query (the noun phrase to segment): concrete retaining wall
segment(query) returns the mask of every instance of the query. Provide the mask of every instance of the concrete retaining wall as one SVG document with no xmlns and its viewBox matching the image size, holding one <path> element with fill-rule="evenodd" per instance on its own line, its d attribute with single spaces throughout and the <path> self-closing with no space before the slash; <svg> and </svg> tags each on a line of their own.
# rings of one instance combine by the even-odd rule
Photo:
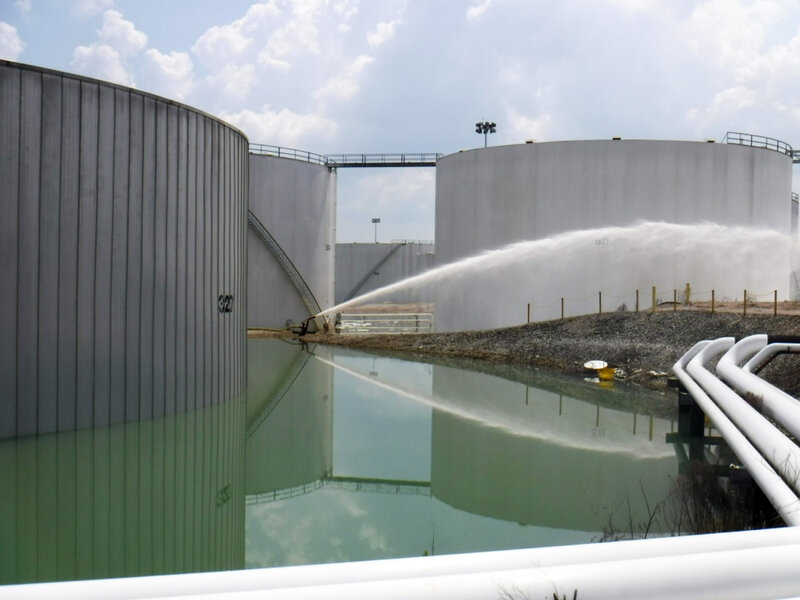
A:
<svg viewBox="0 0 800 600">
<path fill-rule="evenodd" d="M 0 61 L 0 281 L 0 437 L 42 433 L 149 418 L 207 405 L 242 395 L 245 388 L 245 293 L 248 142 L 240 132 L 201 112 L 139 91 L 81 77 Z"/>
</svg>

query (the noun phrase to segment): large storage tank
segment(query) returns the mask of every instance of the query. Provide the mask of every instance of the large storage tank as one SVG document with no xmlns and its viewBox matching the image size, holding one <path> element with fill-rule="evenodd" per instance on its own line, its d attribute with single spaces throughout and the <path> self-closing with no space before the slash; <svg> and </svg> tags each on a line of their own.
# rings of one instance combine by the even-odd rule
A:
<svg viewBox="0 0 800 600">
<path fill-rule="evenodd" d="M 279 157 L 255 145 L 249 158 L 250 176 L 249 184 L 251 223 L 248 235 L 248 327 L 282 328 L 291 323 L 295 324 L 322 309 L 333 307 L 334 289 L 334 265 L 336 190 L 336 173 L 334 169 L 305 160 Z"/>
<path fill-rule="evenodd" d="M 789 297 L 790 277 L 789 257 L 783 240 L 791 231 L 791 156 L 785 151 L 744 145 L 671 141 L 610 140 L 534 143 L 466 151 L 444 157 L 437 164 L 436 217 L 437 264 L 441 265 L 520 241 L 540 240 L 562 234 L 556 241 L 533 248 L 527 260 L 519 249 L 520 262 L 507 270 L 508 261 L 497 255 L 494 266 L 480 278 L 468 272 L 453 285 L 436 285 L 436 320 L 439 330 L 477 329 L 525 323 L 527 304 L 531 304 L 532 321 L 559 317 L 561 297 L 566 299 L 569 315 L 598 311 L 598 292 L 607 295 L 606 311 L 623 304 L 632 308 L 636 288 L 650 297 L 651 286 L 671 293 L 689 283 L 697 290 L 715 289 L 719 297 L 742 297 L 743 289 L 777 291 L 782 299 Z M 759 240 L 752 240 L 748 230 L 732 229 L 740 227 L 762 229 Z M 646 220 L 661 225 L 629 227 Z"/>
<path fill-rule="evenodd" d="M 219 120 L 185 106 L 137 90 L 63 73 L 0 60 L 0 281 L 0 437 L 43 433 L 150 418 L 212 404 L 243 395 L 246 383 L 245 311 L 248 142 L 244 135 Z"/>
</svg>

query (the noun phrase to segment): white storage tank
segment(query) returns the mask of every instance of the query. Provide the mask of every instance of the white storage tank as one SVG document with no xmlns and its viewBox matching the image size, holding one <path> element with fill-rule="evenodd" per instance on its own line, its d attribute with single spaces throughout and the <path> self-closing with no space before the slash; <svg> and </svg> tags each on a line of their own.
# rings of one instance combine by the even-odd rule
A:
<svg viewBox="0 0 800 600">
<path fill-rule="evenodd" d="M 630 140 L 532 143 L 466 151 L 443 157 L 437 164 L 436 203 L 437 265 L 442 265 L 517 242 L 541 240 L 540 245 L 512 252 L 519 262 L 496 256 L 493 266 L 478 276 L 478 268 L 451 284 L 436 286 L 436 322 L 439 330 L 479 329 L 524 323 L 531 303 L 531 321 L 560 317 L 560 298 L 567 302 L 567 315 L 595 312 L 601 307 L 598 295 L 606 294 L 605 310 L 634 306 L 635 290 L 640 289 L 642 305 L 649 306 L 652 285 L 672 299 L 674 289 L 716 290 L 718 297 L 741 298 L 745 289 L 761 292 L 777 289 L 781 299 L 790 297 L 790 260 L 785 242 L 791 231 L 791 148 L 772 139 L 773 147 L 724 143 Z"/>
<path fill-rule="evenodd" d="M 249 159 L 249 185 L 250 227 L 248 233 L 248 327 L 282 328 L 291 323 L 296 323 L 333 305 L 334 291 L 335 220 L 336 202 L 336 170 L 323 165 L 324 157 L 305 152 L 253 145 Z"/>
</svg>

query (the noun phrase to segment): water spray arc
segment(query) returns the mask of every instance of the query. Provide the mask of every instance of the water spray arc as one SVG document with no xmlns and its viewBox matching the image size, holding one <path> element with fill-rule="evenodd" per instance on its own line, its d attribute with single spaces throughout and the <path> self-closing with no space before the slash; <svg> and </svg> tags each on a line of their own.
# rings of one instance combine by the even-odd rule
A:
<svg viewBox="0 0 800 600">
<path fill-rule="evenodd" d="M 714 289 L 718 298 L 735 297 L 743 290 L 777 290 L 777 296 L 788 300 L 790 266 L 798 253 L 796 243 L 790 235 L 764 228 L 736 227 L 713 224 L 683 225 L 660 222 L 643 222 L 625 227 L 608 227 L 573 231 L 538 240 L 520 242 L 463 259 L 373 291 L 320 312 L 316 317 L 325 319 L 351 306 L 390 298 L 394 292 L 433 288 L 435 305 L 441 301 L 450 308 L 446 313 L 437 311 L 436 330 L 485 329 L 525 323 L 525 305 L 531 304 L 530 320 L 537 321 L 559 318 L 562 298 L 570 298 L 570 315 L 597 313 L 598 292 L 593 283 L 599 270 L 602 274 L 603 300 L 605 305 L 618 300 L 620 292 L 633 296 L 635 290 L 664 290 L 685 289 L 686 282 L 692 282 L 692 289 Z M 469 327 L 456 326 L 469 321 Z"/>
</svg>

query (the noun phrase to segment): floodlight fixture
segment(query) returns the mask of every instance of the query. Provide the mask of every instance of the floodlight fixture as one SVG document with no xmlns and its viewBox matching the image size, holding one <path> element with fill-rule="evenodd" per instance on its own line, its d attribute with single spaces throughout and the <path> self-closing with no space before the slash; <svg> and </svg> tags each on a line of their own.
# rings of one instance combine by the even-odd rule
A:
<svg viewBox="0 0 800 600">
<path fill-rule="evenodd" d="M 476 123 L 476 133 L 484 135 L 484 147 L 487 147 L 488 143 L 488 133 L 496 133 L 496 123 L 492 122 L 483 121 Z"/>
<path fill-rule="evenodd" d="M 374 238 L 376 244 L 377 242 L 377 224 L 381 222 L 381 218 L 372 218 L 371 221 L 374 225 L 375 236 Z"/>
</svg>

